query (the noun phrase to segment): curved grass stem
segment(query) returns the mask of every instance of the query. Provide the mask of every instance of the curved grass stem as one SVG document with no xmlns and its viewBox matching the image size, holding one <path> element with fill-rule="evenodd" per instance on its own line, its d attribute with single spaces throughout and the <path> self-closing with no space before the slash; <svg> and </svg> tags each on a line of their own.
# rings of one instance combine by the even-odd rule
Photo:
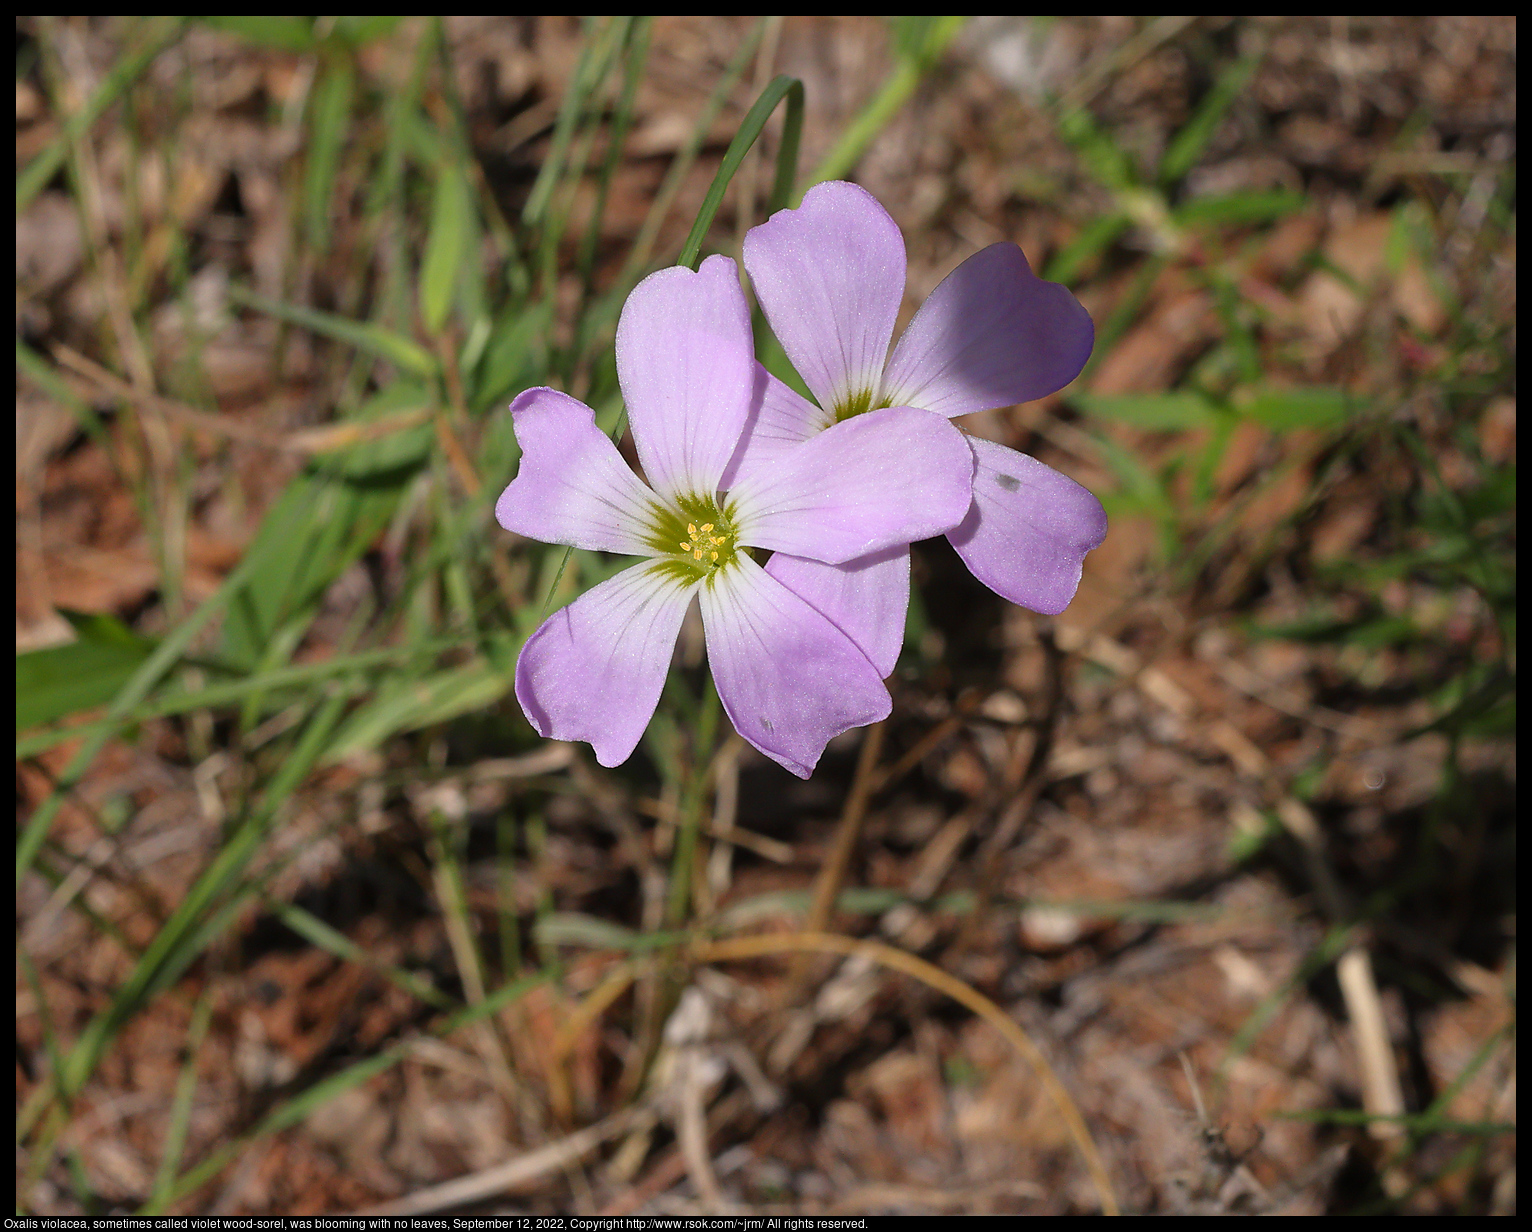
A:
<svg viewBox="0 0 1532 1232">
<path fill-rule="evenodd" d="M 698 962 L 723 962 L 787 953 L 824 953 L 864 957 L 885 967 L 906 974 L 963 1005 L 998 1029 L 1031 1067 L 1056 1106 L 1089 1172 L 1104 1214 L 1115 1215 L 1120 1213 L 1103 1161 L 1079 1109 L 1037 1045 L 1000 1006 L 962 980 L 917 957 L 883 943 L 823 933 L 770 934 L 701 943 L 692 954 Z"/>
</svg>

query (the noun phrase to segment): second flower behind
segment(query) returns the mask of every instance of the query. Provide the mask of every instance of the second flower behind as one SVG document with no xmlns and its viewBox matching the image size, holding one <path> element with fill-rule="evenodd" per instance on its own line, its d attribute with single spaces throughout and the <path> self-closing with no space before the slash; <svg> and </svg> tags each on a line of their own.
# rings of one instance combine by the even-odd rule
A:
<svg viewBox="0 0 1532 1232">
<path fill-rule="evenodd" d="M 810 775 L 829 738 L 888 715 L 891 702 L 879 669 L 846 632 L 754 561 L 746 547 L 832 566 L 949 531 L 967 516 L 973 497 L 973 457 L 961 433 L 940 417 L 907 408 L 886 408 L 861 415 L 843 431 L 762 460 L 725 490 L 721 486 L 760 396 L 748 310 L 732 259 L 714 255 L 695 272 L 675 266 L 640 282 L 625 304 L 617 334 L 618 375 L 646 485 L 628 467 L 587 406 L 551 388 L 528 389 L 510 407 L 523 456 L 518 474 L 496 504 L 500 525 L 532 539 L 647 558 L 581 596 L 537 628 L 517 661 L 516 695 L 531 724 L 545 738 L 590 741 L 601 764 L 615 766 L 632 754 L 658 703 L 684 614 L 694 596 L 700 601 L 710 667 L 725 711 L 741 737 L 801 778 Z"/>
</svg>

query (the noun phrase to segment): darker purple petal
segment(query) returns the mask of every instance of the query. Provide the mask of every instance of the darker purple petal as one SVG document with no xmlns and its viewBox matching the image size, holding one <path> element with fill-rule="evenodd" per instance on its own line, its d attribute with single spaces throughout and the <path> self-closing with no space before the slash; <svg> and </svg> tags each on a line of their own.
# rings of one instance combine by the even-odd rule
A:
<svg viewBox="0 0 1532 1232">
<path fill-rule="evenodd" d="M 1091 353 L 1095 331 L 1088 313 L 1066 287 L 1037 278 L 1018 246 L 1001 242 L 976 253 L 955 269 L 925 301 L 896 345 L 883 380 L 882 400 L 890 404 L 917 406 L 950 417 L 1036 399 L 1056 391 L 1077 377 Z"/>
<path fill-rule="evenodd" d="M 977 459 L 972 508 L 962 524 L 947 536 L 974 575 L 986 586 L 1012 602 L 1049 616 L 1062 612 L 1072 600 L 1080 580 L 1084 555 L 1101 543 L 1107 531 L 1106 514 L 1099 500 L 1081 485 L 1035 459 L 987 440 L 968 438 Z"/>
</svg>

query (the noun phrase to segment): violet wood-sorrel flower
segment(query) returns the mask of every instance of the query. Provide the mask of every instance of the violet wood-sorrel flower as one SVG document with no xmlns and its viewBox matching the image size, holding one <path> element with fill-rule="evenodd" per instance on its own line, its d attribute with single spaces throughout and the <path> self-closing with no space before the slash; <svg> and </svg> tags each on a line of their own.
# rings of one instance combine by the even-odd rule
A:
<svg viewBox="0 0 1532 1232">
<path fill-rule="evenodd" d="M 888 406 L 918 408 L 946 418 L 1040 398 L 1061 388 L 1079 374 L 1093 347 L 1092 319 L 1066 287 L 1039 279 L 1015 244 L 997 243 L 964 260 L 928 297 L 889 354 L 906 278 L 905 246 L 897 224 L 870 193 L 851 182 L 827 182 L 810 189 L 799 208 L 780 211 L 748 232 L 742 254 L 758 300 L 778 340 L 819 404 L 815 406 L 757 365 L 756 411 L 725 482 L 738 482 L 826 431 Z M 1080 484 L 1027 455 L 973 436 L 966 437 L 976 459 L 972 506 L 948 538 L 976 578 L 1006 599 L 1047 615 L 1063 612 L 1078 588 L 1084 556 L 1106 536 L 1106 517 L 1100 502 Z M 780 552 L 768 562 L 766 571 L 847 631 L 885 676 L 892 671 L 901 644 L 909 592 L 909 549 L 896 546 L 851 562 L 823 562 Z"/>
<path fill-rule="evenodd" d="M 699 599 L 709 662 L 724 710 L 742 738 L 801 778 L 809 775 L 832 736 L 887 716 L 891 707 L 883 676 L 842 629 L 762 568 L 745 549 L 763 549 L 830 566 L 942 532 L 959 523 L 971 503 L 973 463 L 961 433 L 924 411 L 890 407 L 861 417 L 775 458 L 761 460 L 736 482 L 722 484 L 758 392 L 750 317 L 733 260 L 714 255 L 695 272 L 676 266 L 645 278 L 626 301 L 615 336 L 618 376 L 646 485 L 631 471 L 584 404 L 548 387 L 526 390 L 510 406 L 522 458 L 517 476 L 500 497 L 495 512 L 502 527 L 532 539 L 648 558 L 593 588 L 544 622 L 529 639 L 516 665 L 516 695 L 530 722 L 543 737 L 590 742 L 603 766 L 620 764 L 631 754 L 656 708 L 687 606 Z"/>
</svg>

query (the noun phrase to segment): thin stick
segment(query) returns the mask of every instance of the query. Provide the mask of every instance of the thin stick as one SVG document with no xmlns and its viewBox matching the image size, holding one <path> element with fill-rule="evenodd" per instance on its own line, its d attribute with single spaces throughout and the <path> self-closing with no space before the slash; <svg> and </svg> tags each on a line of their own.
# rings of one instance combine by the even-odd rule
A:
<svg viewBox="0 0 1532 1232">
<path fill-rule="evenodd" d="M 362 1216 L 413 1216 L 470 1204 L 494 1197 L 509 1189 L 525 1186 L 575 1163 L 603 1143 L 623 1133 L 636 1122 L 654 1114 L 637 1107 L 625 1109 L 598 1123 L 488 1169 L 419 1191 L 406 1197 L 359 1212 Z"/>
<path fill-rule="evenodd" d="M 875 768 L 881 751 L 885 729 L 885 721 L 879 721 L 868 728 L 861 747 L 854 779 L 844 807 L 830 853 L 818 876 L 803 932 L 816 934 L 825 932 L 858 838 L 866 810 L 876 786 Z M 796 1000 L 807 972 L 807 958 L 800 958 L 794 964 L 787 983 L 788 1000 Z"/>
<path fill-rule="evenodd" d="M 158 414 L 185 427 L 271 449 L 308 455 L 327 452 L 371 440 L 376 440 L 425 423 L 433 414 L 429 408 L 403 412 L 364 424 L 343 422 L 287 433 L 274 433 L 226 416 L 201 411 L 184 404 L 132 386 L 61 342 L 52 347 L 53 358 L 88 383 L 92 392 L 117 398 Z"/>
</svg>

